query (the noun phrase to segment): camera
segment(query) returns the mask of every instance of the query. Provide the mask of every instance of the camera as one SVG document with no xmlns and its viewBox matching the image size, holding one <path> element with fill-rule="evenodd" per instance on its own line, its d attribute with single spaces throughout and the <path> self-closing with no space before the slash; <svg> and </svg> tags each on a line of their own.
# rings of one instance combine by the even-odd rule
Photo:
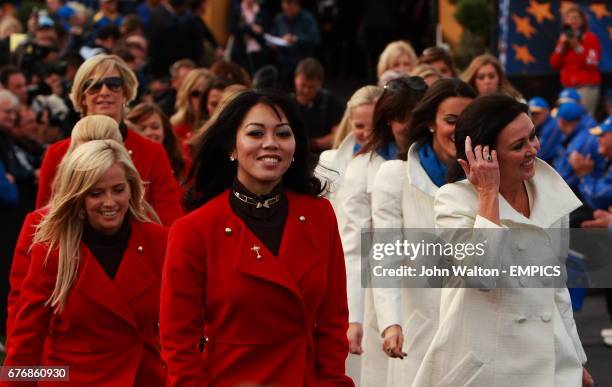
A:
<svg viewBox="0 0 612 387">
<path fill-rule="evenodd" d="M 564 25 L 562 28 L 561 32 L 567 36 L 567 38 L 573 38 L 575 37 L 573 29 L 568 25 Z"/>
</svg>

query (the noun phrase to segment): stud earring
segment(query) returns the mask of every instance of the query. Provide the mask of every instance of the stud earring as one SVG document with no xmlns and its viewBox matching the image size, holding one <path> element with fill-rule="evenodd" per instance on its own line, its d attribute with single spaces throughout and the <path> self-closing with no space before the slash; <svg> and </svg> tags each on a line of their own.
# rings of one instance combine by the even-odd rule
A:
<svg viewBox="0 0 612 387">
<path fill-rule="evenodd" d="M 429 131 L 432 133 L 436 132 L 435 131 L 432 127 L 429 127 Z"/>
<path fill-rule="evenodd" d="M 229 158 L 231 162 L 234 162 L 236 160 L 234 156 L 230 155 Z"/>
</svg>

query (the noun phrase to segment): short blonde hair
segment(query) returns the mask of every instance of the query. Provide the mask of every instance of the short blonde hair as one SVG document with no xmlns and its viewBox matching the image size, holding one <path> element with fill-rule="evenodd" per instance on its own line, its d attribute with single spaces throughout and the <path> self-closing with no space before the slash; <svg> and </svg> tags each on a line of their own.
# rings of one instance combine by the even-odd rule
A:
<svg viewBox="0 0 612 387">
<path fill-rule="evenodd" d="M 416 65 L 417 63 L 417 57 L 415 51 L 409 43 L 405 41 L 395 41 L 388 44 L 380 55 L 377 67 L 377 77 L 379 77 L 388 70 L 392 68 L 393 62 L 400 56 L 405 54 L 409 56 L 413 64 Z"/>
<path fill-rule="evenodd" d="M 67 153 L 71 153 L 79 144 L 94 140 L 113 140 L 121 144 L 123 140 L 120 132 L 118 123 L 113 119 L 104 115 L 92 115 L 83 118 L 76 123 L 71 133 L 71 141 Z"/>
<path fill-rule="evenodd" d="M 443 78 L 439 71 L 434 67 L 430 65 L 426 64 L 420 64 L 413 69 L 410 74 L 412 76 L 416 76 L 420 77 L 427 82 L 427 78 L 432 77 L 437 77 L 436 81 Z"/>
<path fill-rule="evenodd" d="M 129 103 L 136 97 L 138 85 L 138 81 L 134 73 L 122 59 L 115 55 L 109 55 L 101 54 L 92 57 L 85 61 L 79 68 L 76 73 L 70 94 L 70 98 L 73 104 L 75 110 L 83 115 L 88 115 L 82 104 L 83 97 L 85 92 L 84 87 L 85 83 L 91 79 L 92 83 L 90 87 L 112 70 L 116 70 L 123 80 L 123 91 L 126 99 L 126 103 Z"/>
<path fill-rule="evenodd" d="M 44 243 L 47 248 L 47 260 L 53 250 L 57 249 L 59 253 L 57 275 L 53 292 L 47 302 L 56 312 L 60 312 L 65 304 L 67 296 L 76 277 L 80 260 L 80 245 L 85 218 L 83 215 L 85 198 L 88 192 L 115 163 L 119 163 L 123 168 L 130 188 L 129 212 L 132 217 L 142 222 L 150 221 L 150 216 L 159 222 L 153 208 L 144 200 L 145 190 L 139 175 L 127 151 L 122 144 L 112 140 L 93 140 L 79 146 L 71 153 L 66 155 L 58 170 L 57 177 L 57 192 L 52 198 L 48 207 L 49 211 L 37 227 L 32 243 Z"/>
<path fill-rule="evenodd" d="M 348 102 L 342 119 L 335 134 L 332 149 L 337 149 L 345 138 L 351 132 L 352 128 L 351 116 L 354 109 L 360 106 L 370 104 L 375 105 L 378 99 L 382 94 L 384 89 L 382 87 L 369 85 L 360 88 L 352 95 Z"/>
<path fill-rule="evenodd" d="M 482 67 L 489 64 L 493 66 L 495 69 L 499 79 L 498 91 L 511 97 L 520 100 L 522 96 L 511 84 L 507 78 L 501 64 L 497 58 L 490 54 L 482 54 L 482 55 L 475 57 L 471 62 L 466 70 L 461 74 L 460 79 L 469 84 L 478 94 L 478 90 L 476 86 L 476 78 L 478 70 Z"/>
<path fill-rule="evenodd" d="M 181 124 L 191 124 L 194 128 L 201 123 L 200 122 L 201 112 L 192 108 L 189 101 L 191 92 L 194 90 L 199 80 L 203 78 L 209 84 L 215 77 L 213 72 L 205 68 L 196 68 L 188 73 L 185 77 L 177 93 L 176 106 L 176 112 L 170 119 L 173 126 Z"/>
</svg>

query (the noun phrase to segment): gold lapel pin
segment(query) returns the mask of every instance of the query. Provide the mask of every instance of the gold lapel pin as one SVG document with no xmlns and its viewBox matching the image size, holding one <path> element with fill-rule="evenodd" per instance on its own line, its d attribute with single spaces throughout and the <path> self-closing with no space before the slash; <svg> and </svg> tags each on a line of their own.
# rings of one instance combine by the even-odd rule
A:
<svg viewBox="0 0 612 387">
<path fill-rule="evenodd" d="M 305 216 L 299 216 L 299 218 L 298 218 L 300 222 L 303 222 L 301 223 L 305 222 L 306 218 Z"/>
<path fill-rule="evenodd" d="M 225 234 L 227 235 L 231 235 L 232 233 L 232 229 L 228 227 L 226 227 L 225 230 Z"/>
<path fill-rule="evenodd" d="M 260 246 L 256 245 L 252 245 L 254 246 L 250 249 L 256 253 L 256 259 L 261 259 L 262 257 L 259 251 L 260 251 Z"/>
<path fill-rule="evenodd" d="M 138 252 L 141 253 L 143 252 L 143 246 L 138 246 L 137 249 Z"/>
</svg>

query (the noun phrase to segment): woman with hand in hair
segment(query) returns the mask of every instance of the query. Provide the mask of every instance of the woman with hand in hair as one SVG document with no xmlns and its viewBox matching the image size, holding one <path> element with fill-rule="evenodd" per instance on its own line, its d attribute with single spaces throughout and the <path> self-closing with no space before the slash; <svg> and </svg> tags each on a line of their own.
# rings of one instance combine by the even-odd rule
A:
<svg viewBox="0 0 612 387">
<path fill-rule="evenodd" d="M 450 168 L 449 181 L 455 181 L 438 189 L 434 201 L 435 226 L 450 236 L 449 242 L 465 242 L 466 229 L 470 240 L 487 241 L 484 255 L 452 259 L 454 264 L 461 262 L 482 267 L 506 268 L 515 263 L 550 265 L 564 261 L 567 256 L 569 240 L 563 233 L 569 226 L 569 213 L 582 204 L 554 169 L 536 157 L 540 145 L 525 105 L 506 95 L 491 95 L 477 98 L 463 112 L 456 123 L 455 138 L 457 163 Z M 592 378 L 583 366 L 586 359 L 573 317 L 569 294 L 563 278 L 513 277 L 509 274 L 468 278 L 462 277 L 462 287 L 442 288 L 439 325 L 412 386 L 453 386 L 467 384 L 474 387 L 497 386 L 501 387 L 522 386 L 563 387 L 594 386 Z"/>
<path fill-rule="evenodd" d="M 413 110 L 408 135 L 409 150 L 406 160 L 391 160 L 383 163 L 377 174 L 372 195 L 372 221 L 375 229 L 433 229 L 434 225 L 434 197 L 439 188 L 445 184 L 448 169 L 456 160 L 455 133 L 455 123 L 462 112 L 476 96 L 474 90 L 467 84 L 455 78 L 445 78 L 434 83 Z M 394 386 L 404 383 L 410 384 L 414 379 L 437 328 L 440 303 L 440 289 L 428 288 L 424 283 L 424 287 L 388 288 L 374 288 L 373 293 L 380 333 L 383 337 L 383 349 L 387 356 L 397 359 L 389 361 L 388 386 Z M 422 256 L 412 261 L 417 265 L 424 264 Z"/>
<path fill-rule="evenodd" d="M 228 100 L 201 139 L 192 169 L 193 192 L 190 196 L 193 211 L 176 222 L 170 229 L 162 287 L 160 321 L 162 348 L 171 386 L 264 384 L 284 386 L 354 386 L 345 374 L 347 316 L 346 285 L 342 247 L 333 210 L 328 201 L 319 197 L 323 189 L 309 166 L 306 134 L 293 104 L 288 98 L 269 92 L 246 90 Z M 203 354 L 197 346 L 203 333 L 205 336 Z"/>
<path fill-rule="evenodd" d="M 5 366 L 69 366 L 69 386 L 97 385 L 165 386 L 165 373 L 161 359 L 158 329 L 159 299 L 162 269 L 167 233 L 166 229 L 150 220 L 150 216 L 156 219 L 154 211 L 144 199 L 144 186 L 124 146 L 112 140 L 94 140 L 79 146 L 63 160 L 58 171 L 56 189 L 45 215 L 37 227 L 31 251 L 32 261 L 22 285 L 19 310 L 16 316 L 5 362 Z"/>
<path fill-rule="evenodd" d="M 371 196 L 375 178 L 380 166 L 384 161 L 396 159 L 407 152 L 407 132 L 412 110 L 424 95 L 427 85 L 421 77 L 401 77 L 388 82 L 375 106 L 372 132 L 358 153 L 347 166 L 342 187 L 337 195 L 344 214 L 339 220 L 347 270 L 347 287 L 349 307 L 349 327 L 347 333 L 350 354 L 362 355 L 360 383 L 364 385 L 385 385 L 387 370 L 387 356 L 380 351 L 382 345 L 379 327 L 372 300 L 371 289 L 362 289 L 361 278 L 361 237 L 362 229 L 372 229 Z"/>
</svg>

